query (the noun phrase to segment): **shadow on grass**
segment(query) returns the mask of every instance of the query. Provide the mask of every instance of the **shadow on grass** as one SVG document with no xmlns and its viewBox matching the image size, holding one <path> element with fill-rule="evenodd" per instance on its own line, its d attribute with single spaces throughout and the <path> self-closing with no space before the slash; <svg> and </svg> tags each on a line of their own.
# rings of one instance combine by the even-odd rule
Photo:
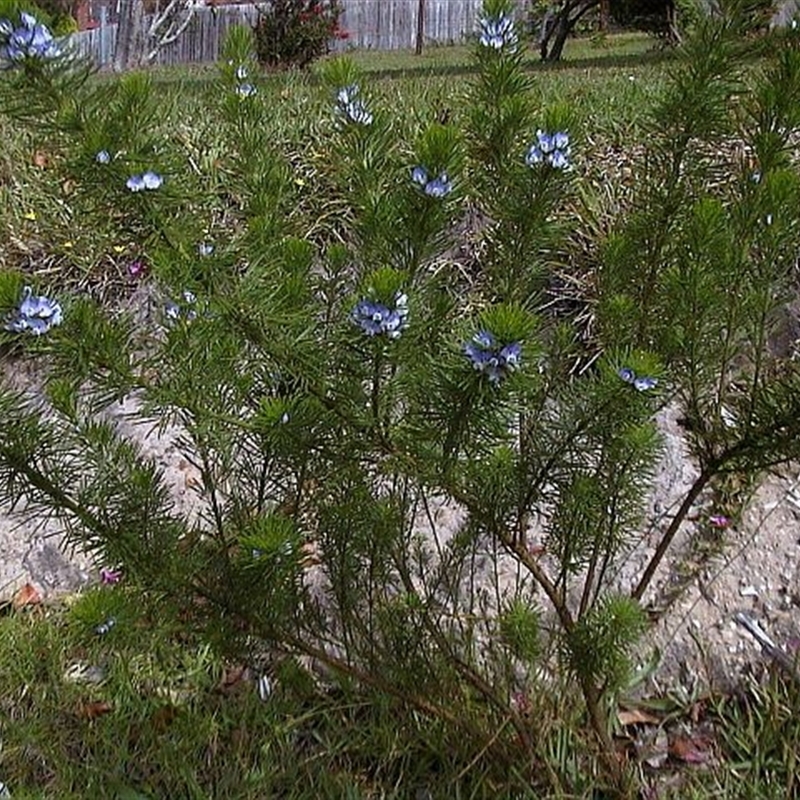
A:
<svg viewBox="0 0 800 800">
<path fill-rule="evenodd" d="M 524 62 L 524 69 L 528 72 L 535 73 L 566 72 L 590 69 L 627 69 L 659 65 L 674 60 L 678 57 L 676 51 L 672 50 L 655 49 L 650 52 L 613 55 L 602 55 L 563 60 L 555 62 L 544 62 L 531 59 Z M 367 70 L 372 80 L 402 80 L 423 77 L 450 77 L 477 75 L 478 65 L 458 63 L 438 65 L 423 64 L 418 67 L 392 67 Z"/>
</svg>

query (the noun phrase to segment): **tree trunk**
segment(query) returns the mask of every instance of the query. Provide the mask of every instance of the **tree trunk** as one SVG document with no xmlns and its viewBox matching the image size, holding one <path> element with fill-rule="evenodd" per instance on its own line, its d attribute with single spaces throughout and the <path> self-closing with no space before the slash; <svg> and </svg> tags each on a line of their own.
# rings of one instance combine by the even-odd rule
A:
<svg viewBox="0 0 800 800">
<path fill-rule="evenodd" d="M 144 4 L 143 0 L 121 0 L 114 59 L 114 71 L 123 71 L 140 67 L 144 60 L 145 52 L 145 23 Z"/>
<path fill-rule="evenodd" d="M 415 53 L 417 56 L 421 55 L 423 50 L 424 31 L 426 4 L 426 0 L 419 0 L 418 5 L 417 25 L 416 30 Z"/>
<path fill-rule="evenodd" d="M 675 45 L 682 43 L 682 37 L 680 31 L 678 19 L 678 12 L 677 5 L 674 0 L 668 0 L 666 5 L 667 27 L 667 37 L 670 44 Z"/>
<path fill-rule="evenodd" d="M 599 30 L 601 33 L 605 33 L 609 30 L 610 10 L 610 0 L 601 0 L 600 4 L 599 23 Z"/>
<path fill-rule="evenodd" d="M 540 55 L 542 60 L 551 62 L 560 60 L 567 39 L 582 16 L 590 10 L 600 4 L 601 0 L 578 0 L 578 2 L 567 2 L 557 13 L 555 19 L 540 44 Z"/>
<path fill-rule="evenodd" d="M 551 37 L 554 29 L 554 12 L 552 7 L 548 7 L 541 24 L 539 39 L 539 43 L 540 57 L 542 61 L 547 60 L 547 55 L 549 43 Z"/>
<path fill-rule="evenodd" d="M 551 35 L 552 43 L 549 49 L 542 58 L 548 61 L 557 61 L 561 58 L 566 41 L 571 31 L 573 26 L 570 20 L 568 12 L 564 12 L 557 17 L 553 26 Z"/>
</svg>

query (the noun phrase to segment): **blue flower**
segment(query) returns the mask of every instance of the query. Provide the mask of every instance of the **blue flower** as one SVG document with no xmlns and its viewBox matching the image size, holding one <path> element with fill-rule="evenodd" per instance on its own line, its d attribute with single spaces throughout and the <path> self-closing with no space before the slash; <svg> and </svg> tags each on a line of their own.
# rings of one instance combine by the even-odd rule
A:
<svg viewBox="0 0 800 800">
<path fill-rule="evenodd" d="M 514 51 L 518 43 L 518 37 L 515 30 L 513 20 L 505 13 L 496 18 L 483 17 L 479 19 L 480 33 L 479 41 L 482 46 L 498 50 L 505 48 Z"/>
<path fill-rule="evenodd" d="M 152 171 L 147 171 L 139 175 L 132 175 L 126 182 L 126 187 L 133 192 L 139 192 L 145 190 L 155 190 L 161 187 L 163 183 L 163 179 L 159 174 Z"/>
<path fill-rule="evenodd" d="M 215 249 L 213 244 L 205 242 L 201 242 L 198 246 L 198 251 L 199 255 L 203 257 L 207 257 L 213 254 Z"/>
<path fill-rule="evenodd" d="M 658 382 L 654 377 L 637 377 L 633 383 L 635 389 L 639 391 L 647 391 L 656 387 Z"/>
<path fill-rule="evenodd" d="M 369 111 L 364 101 L 358 97 L 360 90 L 357 84 L 353 84 L 339 90 L 337 94 L 337 105 L 336 109 L 337 113 L 355 124 L 367 126 L 372 124 L 373 120 L 373 116 Z"/>
<path fill-rule="evenodd" d="M 553 168 L 562 170 L 566 170 L 569 166 L 569 162 L 566 154 L 560 150 L 555 150 L 550 157 L 550 163 Z"/>
<path fill-rule="evenodd" d="M 248 98 L 257 94 L 257 88 L 253 84 L 249 83 L 243 83 L 236 86 L 235 91 L 238 96 L 243 99 Z"/>
<path fill-rule="evenodd" d="M 116 624 L 116 618 L 112 617 L 108 617 L 108 618 L 94 628 L 95 633 L 99 636 L 103 636 L 107 635 Z"/>
<path fill-rule="evenodd" d="M 20 15 L 20 25 L 16 27 L 7 19 L 0 21 L 0 38 L 4 43 L 0 50 L 0 57 L 11 62 L 20 63 L 26 60 L 42 60 L 56 58 L 60 52 L 49 29 L 44 25 L 37 22 L 36 18 L 22 11 Z"/>
<path fill-rule="evenodd" d="M 424 167 L 419 166 L 412 168 L 412 181 L 418 184 L 423 187 L 428 183 L 428 176 L 427 172 Z"/>
<path fill-rule="evenodd" d="M 542 152 L 540 148 L 532 144 L 526 156 L 526 164 L 531 167 L 543 163 L 545 159 L 544 153 Z"/>
<path fill-rule="evenodd" d="M 141 176 L 145 189 L 154 190 L 160 188 L 163 183 L 163 178 L 158 174 L 152 171 L 147 171 Z"/>
<path fill-rule="evenodd" d="M 182 319 L 186 321 L 193 321 L 197 316 L 196 306 L 197 298 L 191 291 L 185 290 L 182 294 L 182 304 L 171 300 L 167 300 L 164 307 L 165 314 L 168 319 L 174 321 L 178 321 Z"/>
<path fill-rule="evenodd" d="M 452 184 L 447 175 L 447 173 L 443 172 L 437 177 L 428 182 L 424 189 L 425 193 L 431 197 L 440 198 L 445 196 L 452 191 Z"/>
<path fill-rule="evenodd" d="M 358 302 L 351 313 L 352 320 L 370 337 L 383 334 L 392 339 L 398 338 L 407 324 L 408 310 L 407 305 L 408 299 L 404 293 L 398 292 L 395 297 L 394 308 L 388 306 L 369 299 L 363 299 Z"/>
<path fill-rule="evenodd" d="M 570 144 L 568 132 L 558 131 L 553 133 L 537 130 L 537 141 L 531 145 L 526 156 L 526 164 L 532 167 L 539 164 L 546 164 L 555 169 L 566 170 L 570 167 Z"/>
<path fill-rule="evenodd" d="M 126 186 L 130 191 L 135 192 L 143 191 L 145 188 L 143 177 L 140 175 L 132 175 L 126 182 Z"/>
<path fill-rule="evenodd" d="M 103 149 L 95 155 L 95 161 L 100 164 L 108 164 L 111 160 L 111 155 L 107 150 Z"/>
<path fill-rule="evenodd" d="M 32 294 L 32 289 L 26 285 L 23 290 L 23 298 L 18 308 L 4 326 L 5 330 L 17 333 L 29 332 L 37 336 L 49 331 L 51 327 L 60 325 L 63 320 L 62 308 L 58 302 L 51 300 L 45 296 L 36 296 Z"/>
<path fill-rule="evenodd" d="M 340 106 L 345 106 L 354 101 L 360 90 L 357 84 L 352 84 L 352 85 L 339 89 L 337 96 L 337 101 Z"/>
<path fill-rule="evenodd" d="M 522 346 L 520 342 L 514 342 L 503 345 L 497 342 L 496 338 L 490 331 L 482 330 L 474 335 L 472 339 L 464 344 L 464 352 L 476 370 L 486 375 L 491 383 L 496 385 L 509 374 L 518 368 L 521 360 Z"/>
<path fill-rule="evenodd" d="M 569 136 L 567 132 L 556 132 L 551 136 L 551 141 L 554 149 L 568 152 L 570 147 Z"/>
<path fill-rule="evenodd" d="M 436 198 L 444 197 L 452 191 L 453 186 L 446 172 L 442 172 L 438 177 L 430 178 L 426 169 L 420 165 L 412 169 L 411 177 L 413 182 L 419 185 L 426 195 Z"/>
<path fill-rule="evenodd" d="M 637 376 L 632 368 L 624 367 L 618 370 L 619 377 L 625 382 L 632 385 L 636 390 L 642 392 L 650 390 L 656 387 L 658 383 L 656 378 L 644 376 Z"/>
</svg>

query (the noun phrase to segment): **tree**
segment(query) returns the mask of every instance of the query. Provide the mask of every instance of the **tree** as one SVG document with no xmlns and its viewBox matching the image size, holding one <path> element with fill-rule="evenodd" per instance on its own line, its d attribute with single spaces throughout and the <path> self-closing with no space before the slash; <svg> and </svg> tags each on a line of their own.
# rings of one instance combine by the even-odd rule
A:
<svg viewBox="0 0 800 800">
<path fill-rule="evenodd" d="M 589 12 L 599 6 L 603 7 L 601 0 L 559 0 L 547 8 L 540 25 L 539 44 L 541 60 L 546 61 L 557 61 L 561 58 L 566 41 L 579 21 Z M 617 0 L 612 4 L 608 3 L 612 16 L 619 21 L 659 33 L 672 43 L 680 41 L 675 0 Z"/>
<path fill-rule="evenodd" d="M 200 4 L 194 0 L 169 0 L 162 9 L 161 2 L 157 2 L 151 14 L 146 14 L 144 0 L 120 0 L 120 12 L 117 35 L 114 69 L 120 71 L 139 67 L 154 60 L 160 49 L 177 40 L 192 20 L 196 11 Z"/>
<path fill-rule="evenodd" d="M 114 64 L 115 71 L 123 71 L 140 66 L 143 60 L 145 46 L 144 23 L 144 5 L 143 0 L 121 0 L 116 41 Z"/>
<path fill-rule="evenodd" d="M 543 18 L 539 37 L 540 56 L 543 61 L 555 61 L 560 60 L 566 40 L 579 20 L 588 12 L 600 4 L 600 0 L 566 0 L 565 2 L 549 7 Z"/>
</svg>

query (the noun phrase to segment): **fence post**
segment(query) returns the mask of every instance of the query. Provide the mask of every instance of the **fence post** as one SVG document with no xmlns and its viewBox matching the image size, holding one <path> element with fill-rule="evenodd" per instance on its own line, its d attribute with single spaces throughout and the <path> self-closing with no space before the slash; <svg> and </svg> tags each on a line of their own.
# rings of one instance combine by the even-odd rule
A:
<svg viewBox="0 0 800 800">
<path fill-rule="evenodd" d="M 107 54 L 107 39 L 108 11 L 106 5 L 100 5 L 99 48 L 99 55 L 98 60 L 100 68 L 106 66 Z"/>
</svg>

